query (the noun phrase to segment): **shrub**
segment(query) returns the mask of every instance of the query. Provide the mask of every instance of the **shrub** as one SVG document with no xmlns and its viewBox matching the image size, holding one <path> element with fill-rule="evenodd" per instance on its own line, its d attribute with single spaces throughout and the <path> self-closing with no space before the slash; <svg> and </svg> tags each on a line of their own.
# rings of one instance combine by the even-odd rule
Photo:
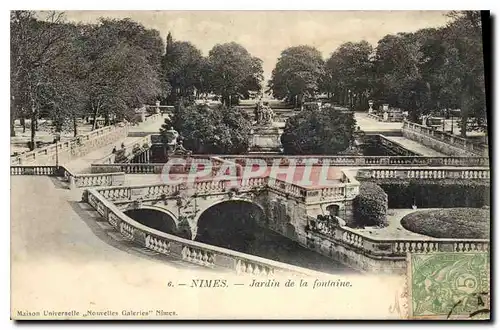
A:
<svg viewBox="0 0 500 330">
<path fill-rule="evenodd" d="M 489 237 L 490 219 L 490 210 L 478 208 L 447 208 L 449 209 L 431 210 L 422 210 L 411 213 L 402 218 L 401 224 L 404 228 L 413 232 L 437 238 L 459 238 L 486 239 Z"/>
<path fill-rule="evenodd" d="M 360 184 L 360 190 L 359 195 L 354 198 L 353 203 L 353 223 L 355 227 L 376 226 L 384 227 L 388 225 L 387 220 L 388 196 L 379 185 L 369 182 L 365 182 Z"/>
</svg>

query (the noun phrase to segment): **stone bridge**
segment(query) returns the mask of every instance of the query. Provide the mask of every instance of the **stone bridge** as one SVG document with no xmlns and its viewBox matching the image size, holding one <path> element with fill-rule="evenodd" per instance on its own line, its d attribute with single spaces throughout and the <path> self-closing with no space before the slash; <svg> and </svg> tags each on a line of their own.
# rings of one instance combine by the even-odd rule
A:
<svg viewBox="0 0 500 330">
<path fill-rule="evenodd" d="M 359 184 L 353 177 L 345 176 L 342 182 L 326 187 L 305 187 L 278 179 L 263 177 L 217 181 L 210 180 L 194 182 L 190 187 L 185 183 L 172 185 L 164 184 L 118 187 L 107 187 L 98 189 L 99 194 L 123 211 L 147 209 L 163 212 L 174 222 L 172 226 L 177 234 L 192 239 L 196 237 L 198 226 L 198 222 L 203 213 L 214 206 L 223 203 L 236 201 L 249 203 L 257 207 L 261 211 L 258 220 L 258 224 L 282 234 L 297 241 L 297 235 L 302 235 L 307 222 L 308 217 L 324 214 L 332 207 L 338 212 L 342 212 L 344 218 L 352 216 L 352 200 L 359 192 Z"/>
</svg>

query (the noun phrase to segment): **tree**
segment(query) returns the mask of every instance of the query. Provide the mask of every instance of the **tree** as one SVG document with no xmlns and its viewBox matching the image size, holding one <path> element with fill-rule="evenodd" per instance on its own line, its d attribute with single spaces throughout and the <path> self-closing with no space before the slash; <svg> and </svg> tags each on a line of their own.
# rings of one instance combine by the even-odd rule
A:
<svg viewBox="0 0 500 330">
<path fill-rule="evenodd" d="M 292 103 L 296 100 L 301 104 L 306 97 L 311 97 L 317 93 L 319 89 L 319 84 L 322 79 L 324 72 L 324 62 L 320 52 L 315 48 L 308 46 L 297 46 L 288 48 L 283 51 L 278 59 L 276 66 L 272 72 L 272 77 L 269 83 L 269 87 L 272 91 L 274 97 L 281 99 L 285 98 L 287 102 Z"/>
<path fill-rule="evenodd" d="M 248 150 L 249 144 L 249 138 L 251 127 L 251 121 L 247 114 L 242 110 L 235 108 L 231 109 L 227 107 L 223 106 L 216 108 L 211 108 L 205 105 L 200 105 L 196 106 L 183 103 L 177 106 L 171 120 L 166 120 L 159 134 L 165 136 L 167 130 L 172 127 L 179 132 L 183 139 L 183 143 L 184 147 L 196 154 L 237 154 L 244 153 Z"/>
<path fill-rule="evenodd" d="M 366 41 L 362 41 L 357 43 L 348 42 L 343 44 L 334 52 L 325 64 L 325 75 L 322 84 L 322 89 L 333 96 L 333 100 L 342 105 L 347 105 L 366 110 L 368 106 L 368 99 L 373 85 L 372 78 L 372 66 L 371 58 L 373 51 L 372 46 Z"/>
<path fill-rule="evenodd" d="M 14 133 L 14 118 L 20 114 L 23 118 L 29 117 L 31 121 L 31 127 L 30 150 L 35 149 L 35 138 L 40 108 L 40 95 L 47 83 L 47 67 L 63 54 L 67 45 L 65 41 L 66 32 L 62 25 L 63 15 L 53 12 L 48 13 L 44 20 L 38 20 L 34 12 L 26 11 L 11 11 L 11 31 L 11 137 Z"/>
<path fill-rule="evenodd" d="M 211 49 L 208 55 L 208 71 L 205 80 L 210 91 L 221 96 L 224 105 L 232 105 L 235 100 L 253 90 L 256 91 L 260 90 L 260 83 L 262 79 L 262 62 L 254 57 L 242 46 L 234 42 L 223 44 L 217 44 Z"/>
<path fill-rule="evenodd" d="M 169 99 L 172 103 L 176 101 L 178 97 L 187 97 L 192 96 L 194 91 L 200 84 L 202 71 L 204 63 L 201 51 L 189 42 L 173 41 L 170 33 L 167 39 L 167 43 L 166 52 L 163 59 L 164 80 L 171 86 L 171 90 Z"/>
<path fill-rule="evenodd" d="M 347 112 L 331 107 L 320 110 L 305 110 L 287 120 L 281 139 L 285 154 L 300 155 L 314 154 L 335 155 L 347 149 L 353 140 L 353 135 L 355 131 L 356 123 L 352 112 Z"/>
<path fill-rule="evenodd" d="M 75 25 L 66 23 L 63 27 L 67 33 L 66 35 L 64 53 L 49 65 L 44 68 L 45 74 L 47 78 L 46 83 L 42 86 L 40 95 L 41 109 L 40 113 L 52 120 L 53 128 L 57 132 L 72 130 L 75 137 L 78 133 L 77 126 L 77 118 L 82 116 L 84 112 L 86 96 L 83 76 L 82 55 L 79 45 L 79 38 L 78 29 Z"/>
<path fill-rule="evenodd" d="M 145 103 L 155 101 L 162 93 L 162 85 L 159 78 L 161 54 L 163 46 L 158 34 L 145 29 L 139 24 L 126 20 L 101 20 L 100 24 L 84 26 L 82 32 L 83 51 L 85 55 L 86 66 L 85 83 L 87 91 L 87 102 L 90 112 L 94 119 L 94 129 L 96 125 L 96 118 L 102 114 L 105 119 L 105 124 L 109 124 L 110 117 L 114 116 L 119 120 L 126 118 L 130 121 L 133 120 L 133 108 L 139 107 Z"/>
<path fill-rule="evenodd" d="M 446 61 L 443 66 L 445 85 L 443 92 L 455 96 L 455 103 L 459 104 L 461 111 L 461 135 L 466 137 L 468 119 L 472 116 L 479 125 L 484 125 L 486 117 L 485 104 L 485 88 L 483 54 L 481 15 L 479 11 L 466 11 L 464 12 L 453 12 L 449 15 L 456 19 L 448 25 L 444 30 L 443 39 L 445 46 Z"/>
</svg>

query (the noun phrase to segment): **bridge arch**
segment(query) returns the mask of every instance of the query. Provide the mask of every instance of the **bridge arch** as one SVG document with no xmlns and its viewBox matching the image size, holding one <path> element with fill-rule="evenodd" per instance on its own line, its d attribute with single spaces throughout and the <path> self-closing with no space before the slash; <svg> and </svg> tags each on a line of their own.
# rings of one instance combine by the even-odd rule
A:
<svg viewBox="0 0 500 330">
<path fill-rule="evenodd" d="M 234 202 L 240 202 L 245 203 L 252 204 L 259 208 L 261 210 L 263 215 L 265 215 L 265 210 L 263 206 L 259 203 L 249 198 L 241 197 L 232 197 L 231 199 L 227 199 L 216 201 L 209 205 L 203 208 L 203 210 L 196 215 L 194 219 L 194 222 L 196 225 L 203 214 L 205 212 L 211 208 L 223 203 Z"/>
<path fill-rule="evenodd" d="M 128 208 L 123 211 L 126 215 L 138 222 L 146 226 L 166 233 L 171 234 L 177 235 L 179 229 L 178 227 L 179 223 L 178 219 L 173 212 L 167 209 L 159 207 L 153 206 L 145 205 L 138 208 Z"/>
</svg>

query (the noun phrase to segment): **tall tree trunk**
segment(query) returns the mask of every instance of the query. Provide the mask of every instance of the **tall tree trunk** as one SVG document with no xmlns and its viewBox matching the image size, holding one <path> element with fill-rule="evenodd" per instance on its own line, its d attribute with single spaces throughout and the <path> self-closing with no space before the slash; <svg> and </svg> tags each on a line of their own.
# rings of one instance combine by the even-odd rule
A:
<svg viewBox="0 0 500 330">
<path fill-rule="evenodd" d="M 21 115 L 20 122 L 23 128 L 23 133 L 27 132 L 26 131 L 26 123 L 24 111 L 22 111 Z"/>
<path fill-rule="evenodd" d="M 463 93 L 460 98 L 461 114 L 460 112 L 461 118 L 460 127 L 461 131 L 460 135 L 465 138 L 466 137 L 467 129 L 468 114 L 469 110 L 468 101 L 468 96 Z"/>
<path fill-rule="evenodd" d="M 73 132 L 75 138 L 78 135 L 77 122 L 76 116 L 73 116 Z"/>
<path fill-rule="evenodd" d="M 105 119 L 104 126 L 109 126 L 110 124 L 110 117 L 108 112 L 106 110 L 105 117 L 104 115 Z"/>
<path fill-rule="evenodd" d="M 15 131 L 15 118 L 13 113 L 11 113 L 10 120 L 10 137 L 14 137 L 16 136 Z"/>
<path fill-rule="evenodd" d="M 93 118 L 92 131 L 96 129 L 97 121 L 98 112 L 99 108 L 98 106 L 92 106 L 93 113 L 92 116 Z"/>
<path fill-rule="evenodd" d="M 36 109 L 34 105 L 32 105 L 31 116 L 31 131 L 30 146 L 30 150 L 34 150 L 36 146 L 35 145 L 36 124 Z"/>
</svg>

